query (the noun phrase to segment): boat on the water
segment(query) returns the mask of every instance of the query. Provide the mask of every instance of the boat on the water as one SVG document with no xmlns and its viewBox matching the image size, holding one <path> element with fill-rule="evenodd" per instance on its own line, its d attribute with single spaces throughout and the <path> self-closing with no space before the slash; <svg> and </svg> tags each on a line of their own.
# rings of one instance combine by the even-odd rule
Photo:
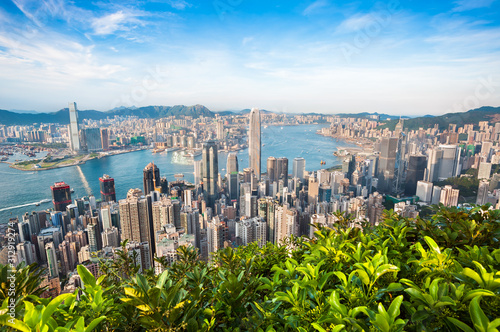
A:
<svg viewBox="0 0 500 332">
<path fill-rule="evenodd" d="M 163 152 L 164 151 L 166 150 L 163 148 L 156 148 L 151 151 L 154 153 L 154 154 Z"/>
</svg>

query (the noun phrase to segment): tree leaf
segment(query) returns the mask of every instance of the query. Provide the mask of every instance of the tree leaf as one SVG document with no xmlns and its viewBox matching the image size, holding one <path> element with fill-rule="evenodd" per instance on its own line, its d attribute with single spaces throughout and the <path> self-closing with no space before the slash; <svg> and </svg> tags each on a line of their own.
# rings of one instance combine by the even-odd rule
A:
<svg viewBox="0 0 500 332">
<path fill-rule="evenodd" d="M 84 265 L 78 265 L 77 268 L 78 273 L 80 277 L 84 284 L 84 287 L 94 287 L 96 286 L 96 282 L 95 278 L 90 272 Z"/>
</svg>

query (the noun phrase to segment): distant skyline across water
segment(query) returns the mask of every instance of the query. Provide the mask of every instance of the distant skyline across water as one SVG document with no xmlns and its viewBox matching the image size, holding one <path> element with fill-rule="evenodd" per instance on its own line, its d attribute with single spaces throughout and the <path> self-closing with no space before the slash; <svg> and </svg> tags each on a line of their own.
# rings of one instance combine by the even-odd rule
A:
<svg viewBox="0 0 500 332">
<path fill-rule="evenodd" d="M 117 200 L 125 198 L 128 190 L 132 188 L 144 189 L 142 180 L 144 167 L 152 161 L 158 166 L 162 177 L 166 176 L 169 182 L 175 180 L 174 175 L 179 173 L 184 174 L 184 180 L 193 181 L 193 164 L 174 157 L 174 153 L 162 154 L 153 154 L 150 149 L 97 159 L 93 159 L 82 165 L 49 170 L 28 172 L 9 168 L 8 164 L 0 163 L 0 175 L 2 182 L 0 189 L 0 223 L 7 222 L 10 217 L 21 216 L 26 212 L 36 211 L 53 207 L 52 202 L 42 203 L 38 207 L 34 203 L 51 198 L 50 186 L 56 182 L 63 181 L 70 185 L 75 191 L 71 198 L 93 195 L 100 199 L 99 186 L 99 177 L 106 173 L 115 179 Z M 262 172 L 266 172 L 266 164 L 268 156 L 285 157 L 289 158 L 289 173 L 292 173 L 292 160 L 296 157 L 304 157 L 306 161 L 306 170 L 311 171 L 330 167 L 341 164 L 342 160 L 332 154 L 340 147 L 353 147 L 354 145 L 328 137 L 317 135 L 316 131 L 326 125 L 303 125 L 299 126 L 271 126 L 262 129 Z M 237 152 L 240 172 L 248 165 L 248 148 Z M 219 152 L 219 172 L 225 175 L 227 152 Z M 319 165 L 321 161 L 327 162 L 324 166 Z M 10 158 L 22 158 L 16 155 Z M 202 159 L 199 155 L 196 160 Z"/>
<path fill-rule="evenodd" d="M 76 101 L 81 109 L 109 110 L 117 106 L 180 105 L 203 104 L 213 111 L 256 107 L 277 112 L 294 113 L 322 112 L 327 114 L 369 112 L 418 115 L 465 111 L 485 105 L 500 106 L 500 0 L 408 1 L 404 0 L 340 2 L 331 0 L 286 1 L 282 0 L 224 0 L 210 1 L 176 0 L 134 1 L 5 0 L 0 3 L 0 76 L 2 82 L 0 109 L 34 110 L 48 112 L 61 109 L 71 101 Z"/>
</svg>

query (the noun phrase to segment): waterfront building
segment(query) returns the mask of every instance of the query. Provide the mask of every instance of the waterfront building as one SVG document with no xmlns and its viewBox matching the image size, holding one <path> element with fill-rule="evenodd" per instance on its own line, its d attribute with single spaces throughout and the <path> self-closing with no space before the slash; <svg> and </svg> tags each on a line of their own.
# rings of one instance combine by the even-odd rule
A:
<svg viewBox="0 0 500 332">
<path fill-rule="evenodd" d="M 78 118 L 78 114 L 77 107 L 75 102 L 71 102 L 73 103 L 69 103 L 69 113 L 70 119 L 69 132 L 69 136 L 70 146 L 73 151 L 79 152 L 81 149 L 79 131 Z"/>
<path fill-rule="evenodd" d="M 49 187 L 51 188 L 54 207 L 55 212 L 56 211 L 65 211 L 67 205 L 71 204 L 71 197 L 70 186 L 63 182 L 56 182 L 53 186 Z"/>
<path fill-rule="evenodd" d="M 116 201 L 116 197 L 114 179 L 109 176 L 110 175 L 104 174 L 103 176 L 99 178 L 100 184 L 100 188 L 101 198 L 102 202 Z"/>
<path fill-rule="evenodd" d="M 250 113 L 249 130 L 248 136 L 249 138 L 249 166 L 253 169 L 256 176 L 258 180 L 260 180 L 261 174 L 261 118 L 259 109 L 253 107 Z"/>
<path fill-rule="evenodd" d="M 107 128 L 101 128 L 100 131 L 102 147 L 103 152 L 104 151 L 108 151 L 109 149 L 109 133 Z"/>
<path fill-rule="evenodd" d="M 101 133 L 99 128 L 85 128 L 85 135 L 84 133 L 85 140 L 85 144 L 87 152 L 93 152 L 102 151 Z"/>
<path fill-rule="evenodd" d="M 156 190 L 160 185 L 160 171 L 158 167 L 152 162 L 151 162 L 144 168 L 143 173 L 143 178 L 144 194 L 146 195 Z"/>
</svg>

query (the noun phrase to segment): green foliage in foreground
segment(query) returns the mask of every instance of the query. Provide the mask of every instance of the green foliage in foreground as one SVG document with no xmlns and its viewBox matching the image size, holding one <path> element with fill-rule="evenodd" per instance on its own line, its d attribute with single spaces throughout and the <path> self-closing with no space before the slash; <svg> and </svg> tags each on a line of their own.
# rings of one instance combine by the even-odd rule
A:
<svg viewBox="0 0 500 332">
<path fill-rule="evenodd" d="M 216 254 L 211 265 L 197 260 L 194 249 L 180 248 L 178 261 L 158 276 L 149 271 L 143 274 L 135 273 L 131 260 L 125 251 L 115 263 L 102 267 L 107 274 L 96 280 L 84 266 L 77 267 L 84 285 L 80 291 L 49 300 L 26 294 L 21 285 L 31 285 L 26 291 L 32 291 L 32 282 L 19 282 L 20 296 L 16 304 L 16 322 L 9 323 L 6 292 L 7 282 L 2 271 L 0 320 L 4 330 L 35 331 L 302 331 L 496 331 L 500 323 L 500 211 L 479 206 L 469 211 L 442 207 L 429 219 L 407 220 L 386 210 L 383 225 L 361 229 L 349 229 L 342 222 L 336 229 L 320 228 L 312 240 L 293 238 L 283 245 L 268 244 L 260 249 L 254 244 L 236 249 L 224 249 Z M 17 270 L 18 278 L 32 280 L 23 267 Z"/>
</svg>

